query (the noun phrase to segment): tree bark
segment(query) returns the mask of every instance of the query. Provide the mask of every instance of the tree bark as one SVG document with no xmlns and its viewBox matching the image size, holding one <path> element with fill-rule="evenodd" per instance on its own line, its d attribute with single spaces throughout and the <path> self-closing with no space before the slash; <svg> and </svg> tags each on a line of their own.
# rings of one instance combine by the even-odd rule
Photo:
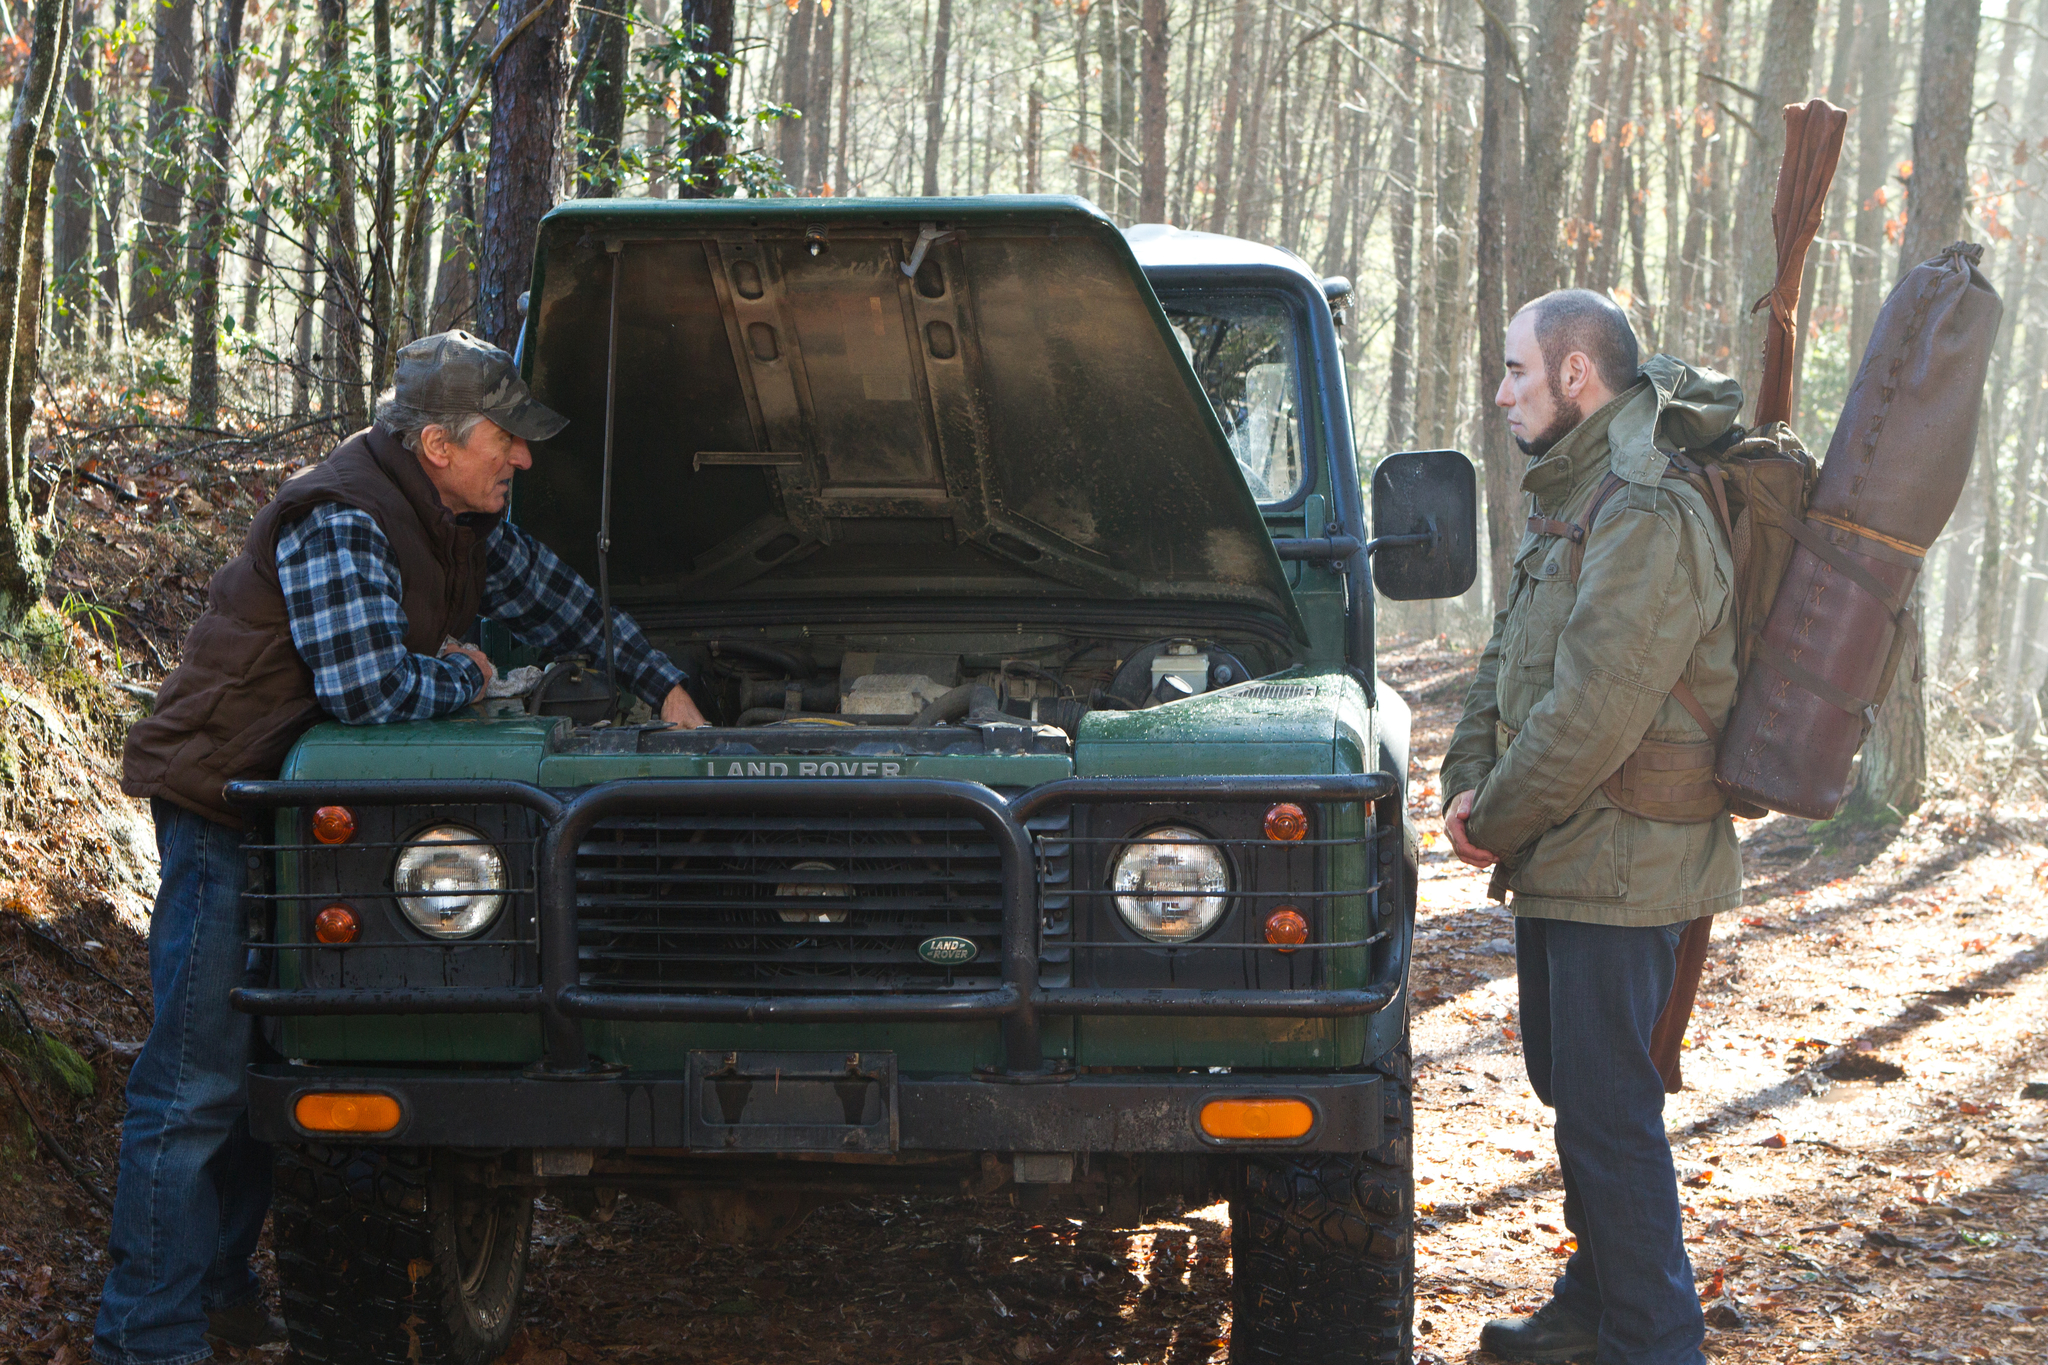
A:
<svg viewBox="0 0 2048 1365">
<path fill-rule="evenodd" d="M 785 181 L 791 194 L 802 194 L 806 178 L 807 144 L 804 125 L 809 117 L 811 45 L 813 28 L 817 17 L 818 0 L 801 0 L 789 13 L 785 26 L 781 81 L 781 101 L 796 111 L 795 117 L 785 117 L 777 124 L 777 147 Z"/>
<path fill-rule="evenodd" d="M 1724 301 L 1737 307 L 1738 376 L 1751 412 L 1761 378 L 1768 309 L 1752 312 L 1752 306 L 1772 289 L 1776 276 L 1776 250 L 1771 213 L 1785 143 L 1784 106 L 1804 99 L 1808 93 L 1815 49 L 1815 22 L 1818 0 L 1772 0 L 1765 28 L 1762 60 L 1751 117 L 1753 131 L 1744 161 L 1734 220 L 1739 295 Z"/>
<path fill-rule="evenodd" d="M 1227 229 L 1234 176 L 1235 131 L 1239 119 L 1245 81 L 1251 16 L 1251 0 L 1235 0 L 1225 86 L 1224 101 L 1211 176 L 1211 201 L 1206 226 L 1209 232 L 1220 233 Z"/>
<path fill-rule="evenodd" d="M 1962 231 L 1967 182 L 1967 152 L 1973 128 L 1971 113 L 1980 12 L 1977 5 L 1926 0 L 1916 110 L 1912 131 L 1913 165 L 1898 277 L 1952 243 Z M 1910 814 L 1922 800 L 1926 770 L 1925 709 L 1922 682 L 1925 644 L 1918 644 L 1913 657 L 1902 661 L 1892 692 L 1865 747 L 1863 762 L 1851 800 L 1867 811 Z"/>
<path fill-rule="evenodd" d="M 1505 604 L 1513 549 L 1519 537 L 1515 527 L 1521 508 L 1522 459 L 1491 399 L 1504 374 L 1506 237 L 1505 204 L 1520 194 L 1513 182 L 1517 161 L 1513 139 L 1515 95 L 1510 79 L 1516 0 L 1494 0 L 1482 9 L 1483 51 L 1475 264 L 1476 300 L 1474 319 L 1479 357 L 1475 391 L 1488 523 L 1490 600 L 1497 611 Z"/>
<path fill-rule="evenodd" d="M 620 151 L 624 133 L 629 30 L 625 3 L 614 9 L 609 3 L 586 9 L 582 36 L 584 76 L 575 94 L 579 135 L 577 197 L 612 198 L 620 193 Z"/>
<path fill-rule="evenodd" d="M 356 241 L 356 173 L 350 153 L 352 124 L 346 74 L 348 40 L 346 0 L 319 0 L 323 72 L 328 85 L 329 190 L 335 206 L 326 227 L 326 330 L 322 355 L 330 399 L 325 411 L 339 414 L 350 427 L 363 425 L 368 413 L 362 363 L 362 311 L 364 303 Z"/>
<path fill-rule="evenodd" d="M 173 319 L 178 289 L 179 255 L 175 240 L 183 217 L 186 133 L 184 111 L 189 99 L 193 64 L 195 0 L 167 0 L 156 8 L 153 62 L 138 225 L 130 289 L 129 326 L 152 332 L 161 331 Z"/>
<path fill-rule="evenodd" d="M 678 198 L 707 198 L 724 196 L 723 163 L 730 150 L 724 126 L 730 115 L 732 95 L 730 62 L 712 64 L 695 92 L 688 108 L 699 124 L 682 151 L 689 170 L 677 185 Z M 679 16 L 698 26 L 703 36 L 703 51 L 730 56 L 734 49 L 735 0 L 682 0 Z"/>
<path fill-rule="evenodd" d="M 25 433 L 39 367 L 39 305 L 42 283 L 41 239 L 54 153 L 50 150 L 58 98 L 69 49 L 70 0 L 36 0 L 29 14 L 26 60 L 19 78 L 0 180 L 0 357 L 6 358 L 2 409 L 9 415 L 5 448 L 0 450 L 0 620 L 17 621 L 42 594 L 48 570 L 42 526 L 34 511 Z"/>
<path fill-rule="evenodd" d="M 1394 207 L 1390 216 L 1390 263 L 1395 292 L 1391 345 L 1388 359 L 1385 439 L 1390 450 L 1406 449 L 1412 444 L 1414 432 L 1413 385 L 1416 312 L 1413 263 L 1416 213 L 1417 125 L 1421 115 L 1417 94 L 1415 53 L 1404 50 L 1394 60 L 1400 123 L 1389 175 Z M 1404 0 L 1403 31 L 1418 32 L 1418 0 Z"/>
<path fill-rule="evenodd" d="M 376 111 L 376 144 L 369 249 L 370 338 L 371 350 L 370 390 L 374 394 L 383 391 L 395 367 L 398 302 L 394 239 L 396 229 L 396 96 L 392 68 L 391 25 L 391 0 L 372 0 L 373 86 Z"/>
<path fill-rule="evenodd" d="M 839 44 L 840 64 L 838 83 L 839 108 L 834 157 L 833 194 L 838 197 L 849 197 L 853 192 L 849 169 L 849 151 L 852 123 L 852 63 L 854 47 L 854 34 L 850 16 L 844 34 Z M 1038 59 L 1042 66 L 1042 48 Z"/>
<path fill-rule="evenodd" d="M 1158 223 L 1166 220 L 1169 31 L 1168 0 L 1143 0 L 1141 15 L 1141 160 L 1138 217 L 1140 221 Z"/>
<path fill-rule="evenodd" d="M 478 329 L 483 338 L 508 351 L 515 351 L 524 316 L 520 303 L 530 278 L 538 224 L 554 199 L 553 157 L 560 140 L 564 72 L 561 51 L 569 5 L 563 0 L 501 0 L 497 13 L 501 39 L 533 8 L 545 5 L 549 9 L 501 55 L 493 74 L 491 136 L 482 213 L 477 278 Z"/>
<path fill-rule="evenodd" d="M 1031 81 L 1027 94 L 1027 108 L 1024 147 L 1025 191 L 1028 195 L 1042 192 L 1043 117 L 1046 103 L 1043 91 L 1043 73 L 1045 62 L 1042 0 L 1033 0 L 1031 11 L 1031 35 L 1033 48 Z"/>
<path fill-rule="evenodd" d="M 54 330 L 60 343 L 71 348 L 81 343 L 92 307 L 90 265 L 93 247 L 94 176 L 85 128 L 93 121 L 97 91 L 94 79 L 97 51 L 81 37 L 91 26 L 97 10 L 97 0 L 78 0 L 72 16 L 73 57 L 66 82 L 61 142 L 55 176 L 56 213 L 53 228 L 55 290 L 63 302 Z"/>
<path fill-rule="evenodd" d="M 193 225 L 199 239 L 198 279 L 193 302 L 192 339 L 187 421 L 196 427 L 214 426 L 220 403 L 218 346 L 221 260 L 227 238 L 226 225 L 230 148 L 240 60 L 242 21 L 246 0 L 221 0 L 208 85 L 208 116 L 197 173 L 193 207 Z"/>
<path fill-rule="evenodd" d="M 945 124 L 945 93 L 951 34 L 952 0 L 938 0 L 927 94 L 921 189 L 923 196 L 931 197 L 939 194 L 938 165 Z"/>
<path fill-rule="evenodd" d="M 246 334 L 256 330 L 263 277 L 269 266 L 269 232 L 272 210 L 269 186 L 259 185 L 257 191 L 258 215 L 241 310 L 241 326 Z M 267 100 L 271 111 L 263 145 L 266 150 L 278 142 L 286 101 L 283 95 L 295 71 L 294 52 L 296 33 L 294 23 L 298 7 L 297 0 L 288 0 L 283 14 L 284 30 L 278 61 Z M 423 44 L 430 42 L 431 33 L 423 34 Z"/>
<path fill-rule="evenodd" d="M 1614 83 L 1615 24 L 1611 22 L 1602 28 L 1599 56 L 1590 80 L 1589 103 L 1576 205 L 1565 234 L 1572 248 L 1572 283 L 1579 287 L 1589 287 L 1603 150 L 1612 127 L 1607 115 Z M 1600 137 L 1594 138 L 1594 121 L 1600 123 Z"/>
<path fill-rule="evenodd" d="M 467 119 L 455 125 L 450 139 L 454 168 L 450 171 L 430 326 L 433 331 L 446 330 L 473 319 L 475 300 L 475 263 L 476 213 L 475 177 L 468 168 Z M 444 0 L 441 9 L 441 65 L 444 83 L 454 81 L 453 0 Z M 656 176 L 657 185 L 665 186 L 665 181 Z"/>
<path fill-rule="evenodd" d="M 1530 13 L 1534 28 L 1523 70 L 1524 92 L 1523 170 L 1508 247 L 1508 307 L 1513 308 L 1564 283 L 1564 263 L 1559 241 L 1562 199 L 1565 189 L 1571 88 L 1588 0 L 1531 0 Z"/>
<path fill-rule="evenodd" d="M 1853 250 L 1851 258 L 1851 317 L 1848 361 L 1852 374 L 1867 348 L 1879 309 L 1885 227 L 1889 206 L 1885 180 L 1891 165 L 1889 151 L 1891 118 L 1896 88 L 1896 67 L 1890 40 L 1890 0 L 1863 0 L 1862 41 L 1860 48 L 1860 100 L 1856 112 L 1858 146 L 1853 206 Z"/>
<path fill-rule="evenodd" d="M 1098 181 L 1101 206 L 1120 221 L 1126 219 L 1122 206 L 1126 193 L 1124 157 L 1119 132 L 1124 120 L 1122 105 L 1123 85 L 1118 47 L 1120 26 L 1117 0 L 1098 0 L 1092 11 L 1097 17 L 1098 97 L 1100 112 L 1098 135 Z"/>
<path fill-rule="evenodd" d="M 828 168 L 835 31 L 835 13 L 820 13 L 814 25 L 812 39 L 811 72 L 804 123 L 806 134 L 806 172 L 803 187 L 805 195 L 828 193 Z"/>
</svg>

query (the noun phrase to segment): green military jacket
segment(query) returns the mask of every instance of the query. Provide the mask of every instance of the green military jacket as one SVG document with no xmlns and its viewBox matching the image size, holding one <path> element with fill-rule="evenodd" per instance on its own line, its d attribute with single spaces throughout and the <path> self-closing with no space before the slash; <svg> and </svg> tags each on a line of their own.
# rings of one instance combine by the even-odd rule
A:
<svg viewBox="0 0 2048 1365">
<path fill-rule="evenodd" d="M 1478 792 L 1466 829 L 1474 844 L 1499 856 L 1516 914 L 1627 926 L 1663 925 L 1733 908 L 1740 903 L 1741 867 L 1731 817 L 1725 812 L 1700 824 L 1659 822 L 1618 809 L 1600 786 L 1646 738 L 1683 743 L 1707 738 L 1670 689 L 1682 678 L 1718 727 L 1733 707 L 1737 679 L 1730 547 L 1703 496 L 1687 482 L 1665 476 L 1668 452 L 1704 446 L 1732 426 L 1742 399 L 1735 380 L 1658 355 L 1636 385 L 1590 416 L 1528 469 L 1522 484 L 1537 516 L 1579 523 L 1610 467 L 1627 485 L 1606 500 L 1585 539 L 1579 581 L 1572 584 L 1569 540 L 1530 530 L 1517 547 L 1508 602 L 1499 612 L 1441 771 L 1444 803 L 1466 790 Z"/>
</svg>

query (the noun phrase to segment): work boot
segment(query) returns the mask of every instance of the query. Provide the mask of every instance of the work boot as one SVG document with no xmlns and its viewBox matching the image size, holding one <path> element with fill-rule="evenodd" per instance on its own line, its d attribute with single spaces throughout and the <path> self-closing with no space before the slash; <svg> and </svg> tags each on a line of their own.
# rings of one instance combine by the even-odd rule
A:
<svg viewBox="0 0 2048 1365">
<path fill-rule="evenodd" d="M 1597 1348 L 1597 1329 L 1580 1322 L 1552 1299 L 1530 1316 L 1490 1320 L 1482 1329 L 1479 1342 L 1481 1349 L 1508 1360 L 1532 1362 L 1565 1362 L 1592 1356 Z"/>
<path fill-rule="evenodd" d="M 287 1326 L 281 1318 L 268 1312 L 261 1298 L 227 1308 L 207 1310 L 207 1337 L 217 1343 L 248 1349 L 283 1343 L 287 1340 Z"/>
</svg>

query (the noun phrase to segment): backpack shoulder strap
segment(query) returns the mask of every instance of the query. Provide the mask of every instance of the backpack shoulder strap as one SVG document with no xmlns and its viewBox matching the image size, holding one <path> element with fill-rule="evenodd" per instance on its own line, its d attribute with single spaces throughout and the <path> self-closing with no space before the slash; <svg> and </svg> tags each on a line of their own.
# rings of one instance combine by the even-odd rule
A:
<svg viewBox="0 0 2048 1365">
<path fill-rule="evenodd" d="M 1563 531 L 1551 531 L 1550 534 L 1567 534 L 1572 544 L 1569 573 L 1569 581 L 1575 588 L 1579 582 L 1586 539 L 1606 501 L 1630 485 L 1610 470 L 1603 478 L 1585 512 L 1583 522 L 1565 527 Z M 1560 523 L 1550 522 L 1551 527 Z M 1536 519 L 1531 517 L 1532 526 Z"/>
</svg>

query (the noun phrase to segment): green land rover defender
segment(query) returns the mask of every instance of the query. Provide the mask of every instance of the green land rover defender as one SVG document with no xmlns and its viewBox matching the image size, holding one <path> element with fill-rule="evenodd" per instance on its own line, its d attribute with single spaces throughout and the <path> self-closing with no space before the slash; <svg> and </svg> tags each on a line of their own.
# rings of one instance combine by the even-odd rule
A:
<svg viewBox="0 0 2048 1365">
<path fill-rule="evenodd" d="M 1227 1198 L 1233 1222 L 1233 1359 L 1266 1362 L 1406 1361 L 1414 1279 L 1406 982 L 1417 879 L 1405 800 L 1409 711 L 1373 674 L 1373 593 L 1405 600 L 1461 593 L 1476 569 L 1473 466 L 1455 451 L 1387 454 L 1361 488 L 1337 329 L 1348 288 L 1282 251 L 1210 234 L 1116 226 L 1083 200 L 1032 197 L 962 200 L 574 201 L 541 224 L 520 357 L 537 398 L 572 419 L 518 480 L 513 511 L 690 673 L 708 728 L 669 728 L 611 687 L 605 659 L 535 660 L 484 630 L 499 668 L 544 667 L 532 689 L 443 722 L 311 730 L 274 780 L 229 788 L 250 819 L 252 975 L 235 1003 L 261 1018 L 270 1060 L 251 1070 L 251 1125 L 278 1150 L 274 1239 L 292 1345 L 309 1362 L 489 1362 L 515 1327 L 536 1194 L 589 1210 L 630 1191 L 727 1240 L 779 1238 L 822 1202 L 886 1194 L 974 1195 L 1120 1219 Z"/>
</svg>

